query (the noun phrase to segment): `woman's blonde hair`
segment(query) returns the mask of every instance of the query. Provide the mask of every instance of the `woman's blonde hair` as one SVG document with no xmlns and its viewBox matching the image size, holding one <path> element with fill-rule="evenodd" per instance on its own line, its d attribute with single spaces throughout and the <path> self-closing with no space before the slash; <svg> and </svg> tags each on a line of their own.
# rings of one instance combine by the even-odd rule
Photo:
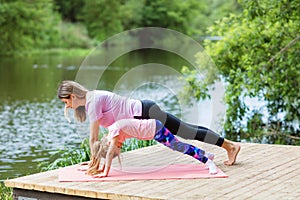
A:
<svg viewBox="0 0 300 200">
<path fill-rule="evenodd" d="M 76 82 L 68 80 L 64 81 L 63 80 L 59 87 L 58 90 L 57 94 L 59 99 L 61 99 L 65 98 L 66 99 L 70 99 L 72 93 L 73 94 L 77 97 L 77 98 L 82 99 L 86 98 L 86 94 L 88 91 L 85 87 Z M 75 111 L 75 116 L 78 121 L 83 122 L 86 120 L 86 115 L 85 106 L 79 106 Z M 67 110 L 66 106 L 65 108 L 65 117 L 70 121 L 68 117 Z"/>
<path fill-rule="evenodd" d="M 88 168 L 87 173 L 89 175 L 94 175 L 98 173 L 99 172 L 98 170 L 101 162 L 101 158 L 106 158 L 107 153 L 109 148 L 109 144 L 107 139 L 104 135 L 104 137 L 102 137 L 101 141 L 97 141 L 92 145 L 91 152 L 91 161 Z M 120 155 L 116 153 L 115 153 L 113 157 L 113 158 L 118 157 L 120 166 L 121 166 Z"/>
</svg>

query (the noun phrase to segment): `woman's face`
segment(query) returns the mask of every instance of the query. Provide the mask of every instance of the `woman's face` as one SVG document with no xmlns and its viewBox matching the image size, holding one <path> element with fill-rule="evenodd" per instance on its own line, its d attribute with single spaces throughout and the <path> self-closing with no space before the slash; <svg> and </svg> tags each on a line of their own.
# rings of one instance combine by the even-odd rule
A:
<svg viewBox="0 0 300 200">
<path fill-rule="evenodd" d="M 79 106 L 77 99 L 75 95 L 72 94 L 71 93 L 70 98 L 66 99 L 68 98 L 62 98 L 61 101 L 65 103 L 66 107 L 66 108 L 70 108 L 74 109 L 74 110 L 78 108 Z"/>
</svg>

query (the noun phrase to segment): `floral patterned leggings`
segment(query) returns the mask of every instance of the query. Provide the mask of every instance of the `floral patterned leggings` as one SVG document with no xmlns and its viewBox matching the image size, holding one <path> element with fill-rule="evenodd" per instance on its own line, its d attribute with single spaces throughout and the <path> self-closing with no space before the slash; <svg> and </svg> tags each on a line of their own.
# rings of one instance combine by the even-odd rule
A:
<svg viewBox="0 0 300 200">
<path fill-rule="evenodd" d="M 156 133 L 154 137 L 155 140 L 172 149 L 173 150 L 178 151 L 191 156 L 200 161 L 203 163 L 206 163 L 208 159 L 205 155 L 204 157 L 205 151 L 192 145 L 179 141 L 168 129 L 164 127 L 162 123 L 160 121 L 156 120 Z"/>
</svg>

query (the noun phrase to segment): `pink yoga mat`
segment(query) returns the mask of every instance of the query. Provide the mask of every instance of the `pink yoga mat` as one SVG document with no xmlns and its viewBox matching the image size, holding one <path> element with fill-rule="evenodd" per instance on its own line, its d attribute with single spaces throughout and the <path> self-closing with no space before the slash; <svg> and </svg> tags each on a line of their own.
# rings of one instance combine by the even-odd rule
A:
<svg viewBox="0 0 300 200">
<path fill-rule="evenodd" d="M 178 179 L 186 179 L 209 178 L 227 178 L 228 176 L 218 168 L 218 174 L 210 175 L 204 165 L 194 164 L 174 164 L 174 165 L 154 167 L 142 167 L 128 168 L 121 170 L 111 168 L 110 172 L 108 177 L 99 178 L 95 178 L 91 176 L 85 174 L 86 171 L 79 171 L 80 165 L 76 165 L 60 169 L 59 174 L 58 180 L 61 182 L 78 182 L 95 181 L 93 182 L 100 181 L 123 181 L 146 180 L 155 180 Z"/>
</svg>

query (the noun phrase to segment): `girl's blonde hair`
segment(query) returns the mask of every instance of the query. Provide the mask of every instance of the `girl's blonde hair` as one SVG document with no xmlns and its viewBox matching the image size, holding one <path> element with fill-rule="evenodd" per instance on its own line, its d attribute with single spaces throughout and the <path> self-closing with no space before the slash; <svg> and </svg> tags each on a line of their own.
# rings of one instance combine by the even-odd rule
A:
<svg viewBox="0 0 300 200">
<path fill-rule="evenodd" d="M 64 99 L 62 98 L 69 99 L 70 99 L 72 93 L 73 94 L 78 98 L 80 99 L 84 99 L 86 98 L 86 94 L 88 91 L 85 87 L 76 82 L 67 80 L 66 81 L 62 81 L 62 82 L 59 87 L 58 90 L 57 94 L 59 99 Z M 75 111 L 75 116 L 78 121 L 83 122 L 86 120 L 86 115 L 85 106 L 79 106 Z M 68 117 L 67 109 L 65 106 L 65 117 L 66 117 L 68 121 L 70 121 Z"/>
<path fill-rule="evenodd" d="M 90 175 L 94 175 L 98 173 L 99 172 L 98 170 L 101 162 L 101 158 L 106 158 L 107 153 L 109 148 L 109 144 L 107 139 L 104 135 L 104 137 L 102 137 L 101 141 L 97 141 L 92 145 L 91 152 L 91 161 L 89 165 L 89 169 L 87 170 L 87 174 Z M 120 155 L 116 153 L 115 153 L 113 157 L 113 158 L 118 157 L 118 160 L 121 167 Z"/>
</svg>

